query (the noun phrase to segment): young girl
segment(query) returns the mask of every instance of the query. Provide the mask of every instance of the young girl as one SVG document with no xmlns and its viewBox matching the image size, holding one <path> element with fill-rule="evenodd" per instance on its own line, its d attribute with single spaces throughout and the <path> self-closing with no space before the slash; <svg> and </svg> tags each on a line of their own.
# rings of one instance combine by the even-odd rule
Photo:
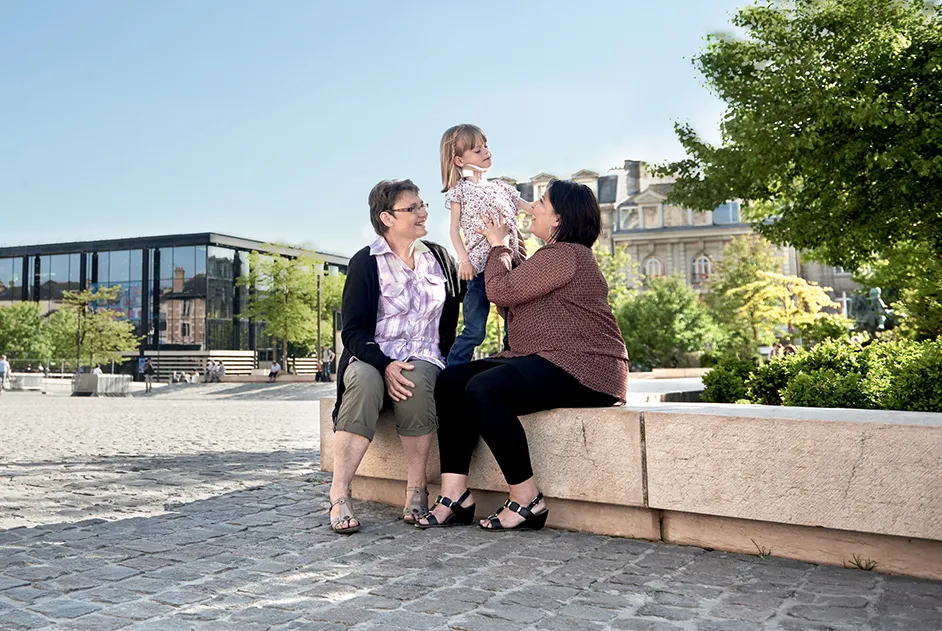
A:
<svg viewBox="0 0 942 631">
<path fill-rule="evenodd" d="M 448 366 L 471 361 L 474 349 L 484 341 L 490 305 L 486 295 L 483 272 L 490 248 L 488 241 L 478 230 L 484 227 L 482 216 L 487 212 L 500 217 L 511 229 L 511 249 L 515 252 L 514 262 L 519 263 L 519 233 L 517 229 L 517 210 L 526 210 L 529 206 L 514 187 L 500 180 L 488 181 L 482 177 L 491 165 L 491 154 L 487 147 L 487 140 L 482 130 L 474 125 L 462 124 L 450 128 L 443 134 L 440 147 L 442 180 L 446 207 L 450 212 L 450 237 L 458 257 L 460 279 L 469 281 L 463 304 L 464 327 L 451 349 L 447 359 Z"/>
</svg>

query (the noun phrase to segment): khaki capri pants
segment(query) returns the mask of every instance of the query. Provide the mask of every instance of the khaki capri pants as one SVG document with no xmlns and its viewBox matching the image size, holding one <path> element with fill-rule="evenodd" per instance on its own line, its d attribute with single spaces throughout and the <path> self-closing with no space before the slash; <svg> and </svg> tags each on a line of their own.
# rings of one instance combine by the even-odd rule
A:
<svg viewBox="0 0 942 631">
<path fill-rule="evenodd" d="M 356 361 L 348 364 L 344 372 L 344 383 L 345 389 L 333 431 L 345 431 L 363 436 L 372 441 L 384 402 L 386 386 L 383 376 L 376 368 L 366 362 Z M 434 393 L 436 380 L 441 369 L 434 364 L 420 360 L 409 360 L 415 369 L 401 372 L 407 379 L 415 384 L 413 395 L 404 401 L 392 402 L 392 408 L 398 434 L 402 436 L 424 436 L 437 431 L 438 423 Z"/>
</svg>

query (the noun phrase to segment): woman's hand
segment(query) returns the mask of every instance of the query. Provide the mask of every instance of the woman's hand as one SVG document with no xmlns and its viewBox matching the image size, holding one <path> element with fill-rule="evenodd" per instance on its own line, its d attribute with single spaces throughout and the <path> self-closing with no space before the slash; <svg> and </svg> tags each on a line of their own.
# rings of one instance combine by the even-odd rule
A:
<svg viewBox="0 0 942 631">
<path fill-rule="evenodd" d="M 507 225 L 503 222 L 498 214 L 493 214 L 489 211 L 484 211 L 482 216 L 483 228 L 476 231 L 485 237 L 492 247 L 499 246 L 509 246 L 510 242 L 510 230 Z"/>
<path fill-rule="evenodd" d="M 459 261 L 458 270 L 459 280 L 469 281 L 472 280 L 475 274 L 475 271 L 473 266 L 468 258 L 464 258 Z"/>
<path fill-rule="evenodd" d="M 413 365 L 398 360 L 394 360 L 386 367 L 384 378 L 388 393 L 394 402 L 402 401 L 412 396 L 412 392 L 407 388 L 414 388 L 415 384 L 407 379 L 402 373 L 403 370 L 413 370 Z"/>
</svg>

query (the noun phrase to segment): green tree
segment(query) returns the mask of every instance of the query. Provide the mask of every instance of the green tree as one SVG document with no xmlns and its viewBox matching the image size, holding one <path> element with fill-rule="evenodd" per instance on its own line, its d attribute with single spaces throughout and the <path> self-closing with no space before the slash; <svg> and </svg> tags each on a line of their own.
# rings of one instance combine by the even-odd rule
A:
<svg viewBox="0 0 942 631">
<path fill-rule="evenodd" d="M 282 347 L 281 359 L 286 365 L 289 343 L 302 345 L 308 348 L 316 344 L 317 322 L 325 313 L 325 304 L 322 293 L 322 313 L 317 312 L 317 291 L 318 277 L 324 280 L 323 262 L 307 250 L 295 258 L 274 254 L 264 254 L 254 251 L 249 254 L 249 273 L 236 281 L 241 285 L 256 289 L 249 293 L 246 313 L 248 317 L 265 322 L 267 333 L 273 337 L 276 347 L 279 341 Z M 326 323 L 328 332 L 331 325 L 321 318 L 322 334 Z"/>
<path fill-rule="evenodd" d="M 908 337 L 915 340 L 930 340 L 942 337 L 942 260 L 935 258 L 927 244 L 900 243 L 890 252 L 881 258 L 875 259 L 855 275 L 855 279 L 867 288 L 883 287 L 884 296 L 888 295 L 887 289 L 895 289 L 896 299 L 890 303 L 900 324 L 900 330 Z"/>
<path fill-rule="evenodd" d="M 633 287 L 632 279 L 635 275 L 637 265 L 633 263 L 630 256 L 624 247 L 616 247 L 613 253 L 603 246 L 597 245 L 594 250 L 600 269 L 608 285 L 609 291 L 608 296 L 609 306 L 615 311 L 627 298 Z"/>
<path fill-rule="evenodd" d="M 747 200 L 749 217 L 756 221 L 754 228 L 774 242 L 817 251 L 827 262 L 854 269 L 873 255 L 888 252 L 900 241 L 926 247 L 933 258 L 942 261 L 942 160 L 939 156 L 942 128 L 942 6 L 925 0 L 761 0 L 737 12 L 732 21 L 743 33 L 742 38 L 726 34 L 709 35 L 705 50 L 693 60 L 710 90 L 727 104 L 721 126 L 722 143 L 717 147 L 703 140 L 689 124 L 676 125 L 676 132 L 689 157 L 660 167 L 677 177 L 670 201 L 706 211 L 729 199 Z"/>
<path fill-rule="evenodd" d="M 790 336 L 796 335 L 801 327 L 808 331 L 820 320 L 826 318 L 830 320 L 834 315 L 826 309 L 835 310 L 840 306 L 827 296 L 826 289 L 797 276 L 788 276 L 775 272 L 759 272 L 759 279 L 741 287 L 731 289 L 728 293 L 741 297 L 743 303 L 738 312 L 741 319 L 752 321 L 755 331 L 765 334 L 784 328 Z M 753 342 L 766 343 L 770 340 L 757 338 Z"/>
<path fill-rule="evenodd" d="M 50 354 L 53 359 L 68 361 L 71 365 L 76 361 L 78 353 L 77 344 L 78 320 L 78 314 L 75 308 L 64 308 L 51 313 L 48 317 L 46 323 L 46 330 L 51 350 Z"/>
<path fill-rule="evenodd" d="M 715 326 L 706 309 L 699 301 L 697 292 L 688 286 L 680 275 L 649 279 L 645 291 L 633 291 L 625 298 L 616 314 L 617 320 L 624 339 L 633 368 L 644 369 L 683 366 L 690 354 L 703 350 L 714 341 L 716 333 Z"/>
<path fill-rule="evenodd" d="M 49 357 L 50 347 L 39 305 L 32 302 L 19 302 L 8 306 L 0 307 L 0 353 L 7 355 L 9 359 L 37 359 L 44 360 Z"/>
<path fill-rule="evenodd" d="M 708 289 L 704 301 L 724 333 L 721 345 L 723 351 L 745 359 L 755 356 L 759 345 L 773 342 L 774 337 L 774 326 L 766 323 L 756 305 L 746 309 L 747 298 L 735 289 L 760 281 L 762 272 L 779 272 L 782 268 L 782 258 L 773 245 L 759 235 L 746 235 L 735 238 L 724 247 L 721 260 L 716 262 L 709 280 Z"/>
<path fill-rule="evenodd" d="M 122 310 L 102 305 L 114 304 L 121 290 L 118 285 L 77 292 L 63 291 L 63 308 L 49 317 L 49 336 L 52 352 L 56 357 L 72 359 L 78 357 L 80 364 L 87 360 L 90 366 L 100 362 L 124 363 L 128 358 L 122 354 L 137 351 L 141 338 L 135 335 L 133 323 L 125 319 Z"/>
</svg>

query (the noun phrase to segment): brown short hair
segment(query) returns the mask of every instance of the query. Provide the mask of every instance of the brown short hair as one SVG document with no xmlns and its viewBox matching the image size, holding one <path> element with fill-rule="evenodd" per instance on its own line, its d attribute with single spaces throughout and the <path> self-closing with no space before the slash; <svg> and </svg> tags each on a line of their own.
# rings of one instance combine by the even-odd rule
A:
<svg viewBox="0 0 942 631">
<path fill-rule="evenodd" d="M 402 180 L 382 180 L 374 186 L 369 195 L 370 221 L 377 235 L 382 236 L 387 232 L 388 228 L 382 221 L 380 217 L 382 213 L 391 210 L 400 194 L 407 192 L 419 193 L 419 188 L 409 179 Z"/>
</svg>

